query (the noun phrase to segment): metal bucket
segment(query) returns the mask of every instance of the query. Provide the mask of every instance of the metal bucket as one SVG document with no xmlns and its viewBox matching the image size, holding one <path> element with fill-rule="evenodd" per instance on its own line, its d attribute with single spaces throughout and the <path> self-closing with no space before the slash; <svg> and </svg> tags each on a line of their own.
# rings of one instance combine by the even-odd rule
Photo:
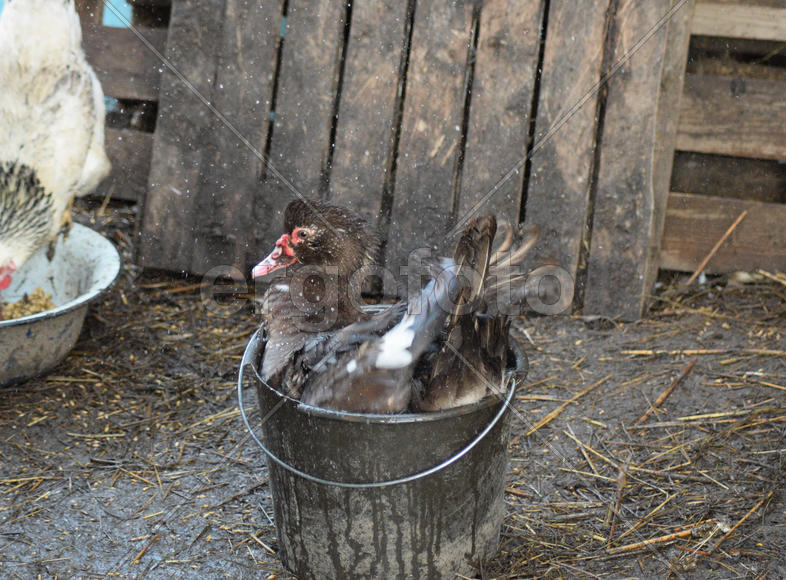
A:
<svg viewBox="0 0 786 580">
<path fill-rule="evenodd" d="M 257 372 L 265 344 L 258 331 L 250 340 L 243 357 L 238 384 L 240 410 L 247 428 L 268 456 L 269 475 L 281 561 L 299 578 L 443 578 L 450 574 L 474 574 L 474 565 L 496 554 L 505 509 L 503 498 L 510 428 L 510 403 L 516 388 L 513 380 L 504 401 L 494 398 L 437 413 L 380 415 L 339 412 L 310 406 L 288 398 L 266 384 Z M 249 423 L 243 403 L 244 369 L 255 377 L 261 413 L 262 444 Z M 518 367 L 527 362 L 522 353 L 514 353 Z"/>
</svg>

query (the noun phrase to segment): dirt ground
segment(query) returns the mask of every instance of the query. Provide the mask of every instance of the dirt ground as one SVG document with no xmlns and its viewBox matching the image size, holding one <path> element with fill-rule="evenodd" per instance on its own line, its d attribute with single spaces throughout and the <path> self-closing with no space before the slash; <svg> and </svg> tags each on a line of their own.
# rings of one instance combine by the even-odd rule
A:
<svg viewBox="0 0 786 580">
<path fill-rule="evenodd" d="M 506 497 L 507 509 L 499 555 L 479 568 L 478 578 L 786 578 L 786 286 L 767 280 L 741 286 L 721 277 L 688 291 L 678 291 L 675 280 L 664 280 L 648 319 L 632 324 L 572 317 L 532 317 L 516 321 L 515 337 L 526 344 L 532 368 L 518 391 Z M 91 308 L 75 351 L 49 375 L 0 391 L 0 578 L 288 578 L 276 555 L 277 543 L 263 454 L 252 443 L 240 420 L 235 393 L 237 367 L 246 342 L 258 324 L 253 301 L 246 295 L 222 308 L 201 298 L 199 279 L 142 271 L 131 265 L 134 208 L 120 205 L 106 209 L 82 206 L 76 219 L 106 233 L 120 248 L 127 263 L 115 287 Z"/>
</svg>

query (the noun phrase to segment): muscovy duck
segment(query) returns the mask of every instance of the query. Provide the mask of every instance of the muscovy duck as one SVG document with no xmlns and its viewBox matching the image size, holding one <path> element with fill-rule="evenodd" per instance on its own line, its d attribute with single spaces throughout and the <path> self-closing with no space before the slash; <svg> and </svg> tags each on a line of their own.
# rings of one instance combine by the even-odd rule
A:
<svg viewBox="0 0 786 580">
<path fill-rule="evenodd" d="M 254 278 L 290 265 L 289 277 L 285 283 L 273 283 L 263 298 L 263 324 L 267 333 L 267 344 L 260 371 L 263 379 L 276 388 L 309 404 L 343 411 L 388 413 L 408 410 L 436 410 L 471 403 L 504 385 L 507 356 L 509 318 L 494 304 L 501 290 L 519 282 L 514 266 L 521 260 L 536 238 L 508 227 L 502 245 L 492 253 L 497 221 L 492 215 L 470 221 L 456 246 L 453 258 L 427 263 L 430 280 L 419 294 L 372 317 L 360 311 L 360 284 L 346 284 L 346 280 L 361 280 L 352 273 L 370 267 L 376 246 L 376 238 L 352 211 L 316 202 L 295 201 L 285 211 L 285 231 L 270 254 L 252 270 Z M 327 301 L 323 285 L 300 273 L 308 267 L 334 271 L 336 279 L 345 281 L 337 295 Z M 342 314 L 315 326 L 292 323 L 332 308 Z M 318 278 L 314 269 L 310 275 Z"/>
<path fill-rule="evenodd" d="M 284 216 L 284 233 L 278 240 L 273 251 L 252 269 L 252 278 L 261 277 L 283 268 L 288 268 L 286 277 L 273 282 L 264 294 L 262 301 L 262 321 L 268 339 L 260 375 L 264 380 L 293 396 L 299 396 L 298 381 L 293 368 L 294 356 L 306 347 L 308 351 L 331 336 L 335 331 L 357 321 L 367 321 L 371 316 L 362 310 L 362 283 L 379 247 L 379 239 L 360 216 L 348 209 L 324 202 L 295 200 L 287 206 Z"/>
</svg>

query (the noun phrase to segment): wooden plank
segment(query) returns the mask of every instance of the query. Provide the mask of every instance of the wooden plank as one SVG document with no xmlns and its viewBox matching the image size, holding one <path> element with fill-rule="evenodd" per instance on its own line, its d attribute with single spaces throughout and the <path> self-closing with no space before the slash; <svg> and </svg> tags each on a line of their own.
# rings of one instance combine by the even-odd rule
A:
<svg viewBox="0 0 786 580">
<path fill-rule="evenodd" d="M 202 150 L 211 139 L 212 115 L 200 98 L 177 76 L 168 68 L 163 72 L 148 191 L 140 227 L 139 262 L 145 266 L 187 272 L 191 265 L 194 236 L 200 217 L 192 208 L 198 190 Z M 216 58 L 219 47 L 215 41 L 222 33 L 223 0 L 180 0 L 174 4 L 168 34 L 166 57 L 175 69 L 206 99 L 211 99 L 216 73 Z"/>
<path fill-rule="evenodd" d="M 589 209 L 591 173 L 594 159 L 597 124 L 598 92 L 592 90 L 600 79 L 608 2 L 588 2 L 583 10 L 577 10 L 573 2 L 551 0 L 544 52 L 532 163 L 525 213 L 525 223 L 537 225 L 542 233 L 533 252 L 533 261 L 558 264 L 576 279 Z"/>
<path fill-rule="evenodd" d="M 213 115 L 209 139 L 203 148 L 199 189 L 192 211 L 198 216 L 193 244 L 190 272 L 203 273 L 216 266 L 231 265 L 245 272 L 247 263 L 256 263 L 260 259 L 252 243 L 256 228 L 254 208 L 263 166 L 262 150 L 267 137 L 273 90 L 273 82 L 282 11 L 281 2 L 251 3 L 241 0 L 226 0 L 223 22 L 223 34 L 214 40 L 219 46 L 213 105 L 223 114 L 223 119 Z"/>
<path fill-rule="evenodd" d="M 399 266 L 406 263 L 409 252 L 417 248 L 429 247 L 435 250 L 442 248 L 453 217 L 453 195 L 461 146 L 461 130 L 465 99 L 465 78 L 468 52 L 473 22 L 471 3 L 453 1 L 418 3 L 414 17 L 410 58 L 399 148 L 392 214 L 386 249 L 386 266 L 396 277 L 400 274 Z"/>
<path fill-rule="evenodd" d="M 712 155 L 677 151 L 675 155 L 670 189 L 674 192 L 691 193 L 764 202 L 786 203 L 786 164 L 774 161 Z"/>
<path fill-rule="evenodd" d="M 641 316 L 657 274 L 659 250 L 673 155 L 677 118 L 676 112 L 687 58 L 691 4 L 668 1 L 621 0 L 616 11 L 613 38 L 614 55 L 623 55 L 649 34 L 653 34 L 638 49 L 632 57 L 609 81 L 602 137 L 584 303 L 584 313 L 635 320 Z M 681 6 L 660 30 L 652 29 L 672 8 Z"/>
<path fill-rule="evenodd" d="M 117 98 L 154 101 L 158 99 L 163 65 L 157 56 L 130 29 L 99 26 L 88 26 L 84 27 L 83 42 L 85 53 L 101 82 L 105 95 Z M 136 31 L 140 33 L 162 54 L 164 53 L 167 33 L 166 29 L 160 29 L 137 27 Z"/>
<path fill-rule="evenodd" d="M 109 176 L 103 181 L 92 195 L 99 197 L 109 196 L 113 199 L 120 199 L 130 201 L 144 201 L 150 167 L 153 144 L 153 134 L 131 129 L 118 129 L 106 128 L 106 150 L 112 164 L 112 170 Z"/>
<path fill-rule="evenodd" d="M 75 0 L 75 7 L 80 17 L 83 29 L 89 24 L 101 24 L 103 15 L 104 5 L 103 0 Z"/>
<path fill-rule="evenodd" d="M 786 160 L 786 123 L 776 121 L 786 118 L 786 81 L 734 78 L 699 75 L 686 75 L 683 96 L 680 105 L 679 130 L 677 140 L 677 150 L 767 159 Z"/>
<path fill-rule="evenodd" d="M 257 224 L 257 253 L 265 256 L 280 233 L 284 209 L 289 201 L 300 195 L 310 198 L 320 197 L 326 192 L 331 135 L 343 42 L 345 3 L 328 0 L 293 0 L 288 3 L 285 36 L 283 42 L 275 115 L 269 158 L 276 171 L 267 170 L 261 198 L 256 205 Z"/>
<path fill-rule="evenodd" d="M 660 265 L 659 254 L 672 172 L 679 121 L 679 105 L 683 91 L 691 35 L 690 30 L 695 8 L 695 0 L 689 0 L 678 13 L 672 17 L 667 25 L 659 92 L 655 113 L 655 131 L 652 144 L 653 148 L 651 184 L 653 204 L 650 222 L 644 222 L 644 226 L 649 226 L 649 239 L 640 239 L 645 260 L 641 285 L 636 287 L 638 302 L 631 305 L 631 313 L 637 317 L 643 314 L 650 300 Z M 663 8 L 673 8 L 678 4 L 678 0 L 664 2 Z M 639 308 L 638 315 L 632 308 Z"/>
<path fill-rule="evenodd" d="M 523 161 L 525 157 L 538 58 L 544 5 L 543 0 L 492 0 L 482 3 L 468 126 L 459 203 L 459 219 L 472 210 L 475 214 L 492 212 L 513 223 L 517 222 L 521 204 Z M 517 165 L 521 165 L 521 170 L 488 198 L 484 199 L 495 184 Z"/>
<path fill-rule="evenodd" d="M 758 268 L 786 271 L 786 230 L 783 226 L 786 221 L 786 205 L 742 200 L 736 200 L 680 193 L 670 193 L 660 254 L 662 268 L 690 272 L 694 271 L 731 224 L 744 210 L 748 210 L 748 214 L 717 252 L 704 270 L 708 273 L 720 273 L 738 270 L 754 271 Z"/>
<path fill-rule="evenodd" d="M 786 43 L 786 7 L 782 4 L 776 7 L 754 5 L 742 2 L 734 3 L 706 2 L 700 2 L 696 5 L 692 28 L 692 34 L 701 35 L 778 41 Z"/>
<path fill-rule="evenodd" d="M 383 191 L 389 181 L 392 168 L 399 92 L 401 60 L 406 41 L 407 3 L 399 0 L 385 0 L 373 3 L 358 3 L 353 6 L 351 27 L 346 51 L 343 86 L 336 130 L 335 148 L 330 179 L 330 199 L 352 207 L 375 223 L 380 213 Z"/>
</svg>

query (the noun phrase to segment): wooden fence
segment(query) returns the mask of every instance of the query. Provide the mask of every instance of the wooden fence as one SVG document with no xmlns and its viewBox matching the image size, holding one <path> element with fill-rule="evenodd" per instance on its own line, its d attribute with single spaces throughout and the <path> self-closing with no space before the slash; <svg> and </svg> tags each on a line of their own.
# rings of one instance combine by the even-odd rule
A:
<svg viewBox="0 0 786 580">
<path fill-rule="evenodd" d="M 786 271 L 786 87 L 786 4 L 777 0 L 740 3 L 716 0 L 697 4 L 692 26 L 692 58 L 689 62 L 680 108 L 674 172 L 660 252 L 661 268 L 693 271 L 716 242 L 743 211 L 749 213 L 705 268 L 709 273 L 768 268 Z"/>
<path fill-rule="evenodd" d="M 281 211 L 296 194 L 350 204 L 376 222 L 385 237 L 384 264 L 396 274 L 408 251 L 425 246 L 444 248 L 451 232 L 473 208 L 541 226 L 542 236 L 532 263 L 559 263 L 576 281 L 574 305 L 589 314 L 636 319 L 644 309 L 658 268 L 694 269 L 743 208 L 750 212 L 709 266 L 710 272 L 766 266 L 786 269 L 786 235 L 783 228 L 786 197 L 781 161 L 786 159 L 784 79 L 744 78 L 699 70 L 712 60 L 711 42 L 735 37 L 770 48 L 775 61 L 786 29 L 786 8 L 776 0 L 713 0 L 694 3 L 683 0 L 488 0 L 481 2 L 394 1 L 341 3 L 322 0 L 249 3 L 236 0 L 175 0 L 171 7 L 159 0 L 137 0 L 134 31 L 87 26 L 84 42 L 108 95 L 134 102 L 156 102 L 155 132 L 108 128 L 108 148 L 116 166 L 103 194 L 143 200 L 139 260 L 145 266 L 202 273 L 220 264 L 246 268 L 268 252 L 281 227 Z M 731 192 L 753 186 L 763 193 L 757 198 Z M 691 52 L 707 54 L 686 64 L 692 31 Z"/>
<path fill-rule="evenodd" d="M 171 6 L 169 0 L 138 0 L 132 3 L 132 28 L 105 27 L 101 25 L 105 11 L 112 10 L 101 0 L 77 0 L 76 4 L 81 17 L 83 30 L 83 44 L 87 57 L 100 79 L 106 96 L 116 99 L 119 104 L 120 115 L 146 115 L 153 118 L 146 120 L 114 124 L 110 115 L 106 130 L 106 145 L 112 164 L 112 174 L 98 187 L 97 195 L 142 202 L 147 191 L 154 137 L 152 129 L 155 125 L 156 110 L 164 65 L 156 53 L 163 55 L 166 49 L 168 19 Z M 136 129 L 127 125 L 137 125 Z"/>
</svg>

